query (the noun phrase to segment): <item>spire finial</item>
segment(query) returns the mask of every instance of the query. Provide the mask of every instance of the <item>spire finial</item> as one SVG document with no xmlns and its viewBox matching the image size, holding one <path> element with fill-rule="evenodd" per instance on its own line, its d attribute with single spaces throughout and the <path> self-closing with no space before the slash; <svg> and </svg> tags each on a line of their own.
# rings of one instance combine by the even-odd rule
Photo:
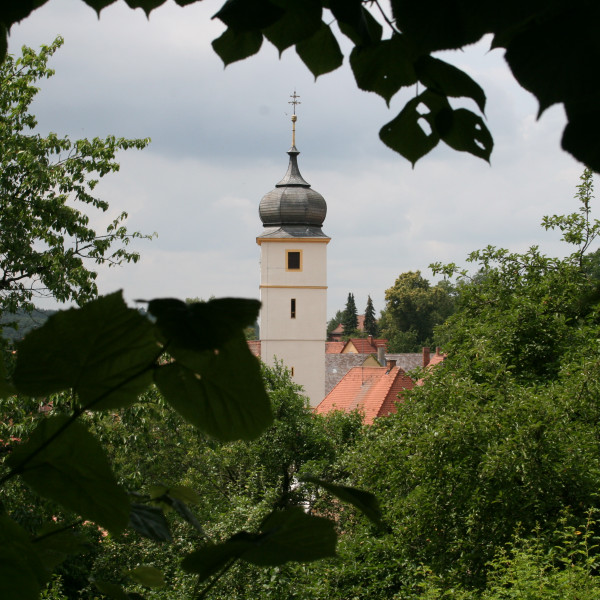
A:
<svg viewBox="0 0 600 600">
<path fill-rule="evenodd" d="M 299 100 L 300 96 L 296 94 L 296 90 L 295 89 L 293 95 L 289 96 L 293 99 L 287 103 L 294 105 L 293 106 L 293 114 L 291 118 L 292 124 L 293 125 L 292 130 L 292 147 L 295 147 L 295 124 L 297 120 L 296 109 L 296 105 L 301 104 Z"/>
</svg>

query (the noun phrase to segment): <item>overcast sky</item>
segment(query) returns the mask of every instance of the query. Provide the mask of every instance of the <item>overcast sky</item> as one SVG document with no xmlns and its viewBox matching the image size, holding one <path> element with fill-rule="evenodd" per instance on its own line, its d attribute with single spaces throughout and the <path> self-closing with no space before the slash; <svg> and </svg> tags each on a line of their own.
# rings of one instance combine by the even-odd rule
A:
<svg viewBox="0 0 600 600">
<path fill-rule="evenodd" d="M 384 292 L 401 272 L 419 270 L 430 279 L 429 263 L 436 261 L 463 263 L 467 253 L 490 244 L 520 251 L 536 243 L 549 252 L 566 254 L 557 237 L 539 227 L 543 214 L 563 214 L 577 210 L 573 197 L 583 168 L 559 148 L 565 113 L 555 106 L 536 121 L 537 102 L 514 82 L 499 50 L 488 51 L 489 41 L 445 58 L 463 68 L 483 86 L 488 98 L 486 120 L 495 140 L 491 164 L 441 145 L 412 169 L 409 163 L 379 142 L 378 130 L 398 113 L 409 95 L 400 93 L 388 110 L 383 99 L 357 89 L 346 58 L 341 69 L 315 80 L 291 48 L 281 55 L 266 40 L 259 54 L 225 69 L 209 43 L 224 29 L 212 16 L 224 0 L 207 0 L 182 8 L 170 3 L 154 11 L 149 18 L 120 1 L 104 10 L 100 18 L 80 0 L 51 0 L 10 32 L 9 51 L 17 54 L 22 44 L 36 48 L 62 34 L 66 42 L 50 62 L 57 74 L 44 84 L 34 106 L 41 131 L 53 131 L 76 138 L 101 136 L 150 137 L 153 141 L 146 150 L 120 153 L 121 172 L 104 178 L 97 193 L 111 204 L 112 216 L 126 209 L 129 229 L 158 234 L 158 239 L 137 244 L 143 258 L 138 264 L 100 271 L 99 286 L 103 294 L 123 287 L 127 298 L 236 296 L 259 297 L 259 248 L 254 239 L 262 231 L 257 209 L 261 199 L 286 172 L 291 135 L 289 96 L 295 89 L 300 96 L 296 139 L 302 176 L 327 200 L 328 214 L 322 230 L 332 238 L 328 248 L 328 316 L 344 306 L 348 292 L 353 292 L 360 313 L 370 293 L 378 313 L 384 306 Z M 105 224 L 109 217 L 102 217 L 95 222 Z"/>
</svg>

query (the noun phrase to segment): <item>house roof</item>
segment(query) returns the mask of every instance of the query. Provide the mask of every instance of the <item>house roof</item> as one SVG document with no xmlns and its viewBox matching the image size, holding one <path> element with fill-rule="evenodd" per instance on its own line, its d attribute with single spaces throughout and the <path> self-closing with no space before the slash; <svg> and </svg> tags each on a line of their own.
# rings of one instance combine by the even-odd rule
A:
<svg viewBox="0 0 600 600">
<path fill-rule="evenodd" d="M 338 341 L 334 341 L 332 342 L 326 342 L 326 348 L 325 353 L 328 354 L 340 354 L 345 345 L 345 342 Z"/>
<path fill-rule="evenodd" d="M 361 354 L 369 354 L 373 353 L 377 354 L 377 349 L 380 347 L 387 348 L 387 340 L 383 339 L 375 339 L 370 336 L 367 338 L 352 338 L 348 340 L 342 352 L 353 352 Z"/>
<path fill-rule="evenodd" d="M 414 383 L 399 366 L 389 369 L 385 367 L 353 367 L 346 374 L 316 408 L 315 412 L 323 414 L 336 410 L 347 412 L 359 409 L 364 415 L 364 422 L 371 425 L 375 418 L 396 412 L 397 408 L 398 395 L 406 389 L 414 388 Z"/>
<path fill-rule="evenodd" d="M 443 362 L 447 358 L 447 354 L 443 354 L 440 348 L 438 347 L 426 366 L 426 369 L 430 370 L 435 366 Z M 424 378 L 420 378 L 415 384 L 420 386 L 424 384 L 425 380 Z"/>
<path fill-rule="evenodd" d="M 358 315 L 357 317 L 358 323 L 358 325 L 357 330 L 362 331 L 364 331 L 364 325 L 365 315 Z M 344 326 L 340 323 L 336 328 L 331 331 L 330 335 L 342 335 L 344 330 Z"/>
<path fill-rule="evenodd" d="M 443 362 L 446 359 L 447 355 L 445 354 L 438 354 L 437 352 L 431 357 L 430 361 L 427 366 L 430 367 L 438 364 Z"/>
<path fill-rule="evenodd" d="M 247 340 L 248 346 L 250 350 L 253 355 L 259 358 L 261 357 L 261 341 L 259 340 Z"/>
<path fill-rule="evenodd" d="M 408 372 L 424 366 L 424 358 L 422 352 L 416 353 L 393 353 L 385 352 L 385 360 L 395 360 L 397 365 L 405 371 Z"/>
</svg>

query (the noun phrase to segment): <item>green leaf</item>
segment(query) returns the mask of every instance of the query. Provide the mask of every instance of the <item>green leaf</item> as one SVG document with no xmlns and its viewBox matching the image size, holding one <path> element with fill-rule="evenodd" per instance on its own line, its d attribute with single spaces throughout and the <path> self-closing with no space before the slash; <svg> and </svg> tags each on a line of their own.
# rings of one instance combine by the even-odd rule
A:
<svg viewBox="0 0 600 600">
<path fill-rule="evenodd" d="M 304 40 L 311 37 L 315 32 L 319 30 L 321 24 L 322 6 L 320 2 L 316 0 L 303 0 L 301 3 L 296 0 L 291 0 L 284 3 L 285 10 L 285 14 L 273 24 L 262 30 L 263 33 L 268 40 L 276 46 L 280 54 L 287 48 Z"/>
<path fill-rule="evenodd" d="M 6 515 L 0 515 L 0 599 L 5 600 L 38 600 L 41 586 L 46 580 L 46 573 L 41 561 L 28 537 L 27 533 L 16 523 Z"/>
<path fill-rule="evenodd" d="M 156 324 L 164 338 L 169 342 L 169 352 L 175 347 L 187 350 L 203 351 L 222 347 L 228 341 L 242 333 L 244 328 L 255 323 L 260 307 L 260 302 L 256 300 L 236 298 L 226 298 L 214 299 L 207 302 L 187 303 L 176 299 L 166 298 L 149 301 L 148 311 L 156 318 Z"/>
<path fill-rule="evenodd" d="M 150 495 L 153 500 L 162 496 L 165 495 L 175 498 L 187 503 L 196 504 L 200 502 L 200 496 L 195 490 L 187 486 L 173 486 L 169 487 L 162 485 L 154 485 L 150 487 Z"/>
<path fill-rule="evenodd" d="M 93 8 L 99 16 L 102 9 L 116 2 L 116 0 L 83 0 L 86 4 Z"/>
<path fill-rule="evenodd" d="M 301 507 L 291 507 L 286 509 L 273 511 L 263 522 L 261 526 L 261 533 L 263 537 L 250 552 L 245 554 L 243 558 L 252 564 L 266 566 L 282 564 L 289 561 L 295 561 L 306 562 L 334 556 L 337 540 L 333 522 L 325 518 L 307 514 Z"/>
<path fill-rule="evenodd" d="M 267 0 L 227 0 L 218 12 L 212 17 L 219 19 L 230 28 L 241 32 L 248 31 L 259 30 L 268 27 L 284 16 L 285 12 L 281 7 L 275 5 Z"/>
<path fill-rule="evenodd" d="M 600 42 L 598 34 L 598 22 L 600 18 L 600 6 L 596 3 L 590 3 L 584 9 L 574 10 L 572 6 L 566 5 L 559 11 L 548 10 L 543 19 L 533 19 L 514 36 L 507 45 L 505 58 L 514 76 L 520 84 L 535 95 L 539 102 L 539 117 L 548 106 L 560 102 L 567 104 L 573 102 L 598 109 L 598 98 L 600 94 L 600 83 L 597 78 L 589 75 L 596 71 L 600 55 Z"/>
<path fill-rule="evenodd" d="M 53 499 L 66 508 L 100 525 L 116 535 L 126 527 L 129 514 L 129 501 L 125 491 L 117 484 L 101 445 L 77 420 L 67 425 L 69 418 L 64 415 L 42 418 L 32 433 L 28 441 L 16 447 L 6 461 L 8 466 L 19 471 L 24 481 L 42 496 Z"/>
<path fill-rule="evenodd" d="M 166 0 L 125 0 L 128 6 L 133 9 L 138 8 L 142 8 L 146 15 L 150 15 L 151 11 L 165 3 Z"/>
<path fill-rule="evenodd" d="M 427 133 L 420 124 L 421 119 L 430 122 L 430 115 L 439 111 L 443 102 L 442 97 L 426 91 L 407 103 L 397 117 L 382 127 L 380 131 L 380 139 L 388 146 L 409 160 L 414 165 L 419 159 L 430 151 L 438 144 L 440 137 L 435 127 L 435 120 L 431 119 L 432 124 L 431 133 Z M 421 113 L 418 109 L 422 103 L 431 109 L 431 113 Z"/>
<path fill-rule="evenodd" d="M 250 542 L 241 539 L 234 541 L 231 539 L 221 544 L 209 544 L 194 552 L 184 557 L 181 565 L 184 571 L 197 574 L 199 581 L 203 581 L 219 572 L 229 561 L 239 559 L 250 547 Z"/>
<path fill-rule="evenodd" d="M 487 30 L 481 18 L 482 13 L 497 11 L 496 3 L 488 3 L 477 0 L 422 0 L 411 2 L 400 0 L 391 0 L 392 10 L 398 28 L 409 37 L 420 53 L 427 53 L 438 50 L 461 48 L 465 45 L 473 43 L 480 39 Z"/>
<path fill-rule="evenodd" d="M 12 384 L 9 380 L 4 361 L 4 357 L 0 354 L 0 399 L 6 398 L 12 396 L 16 394 L 16 390 Z"/>
<path fill-rule="evenodd" d="M 177 362 L 161 366 L 155 373 L 155 382 L 169 404 L 189 422 L 211 436 L 223 441 L 255 439 L 272 421 L 270 401 L 264 389 L 258 360 L 250 352 L 244 338 L 240 337 L 229 342 L 218 351 L 207 351 L 200 353 L 185 352 L 173 347 L 172 354 Z"/>
<path fill-rule="evenodd" d="M 180 486 L 172 486 L 168 488 L 168 494 L 172 497 L 187 503 L 192 504 L 198 504 L 201 499 L 198 493 L 194 489 L 187 486 L 178 485 Z"/>
<path fill-rule="evenodd" d="M 364 90 L 374 92 L 383 97 L 388 105 L 390 100 L 401 87 L 415 84 L 417 79 L 413 64 L 403 36 L 396 34 L 389 40 L 385 40 L 374 46 L 358 46 L 353 49 L 350 56 L 350 62 L 358 87 Z"/>
<path fill-rule="evenodd" d="M 579 112 L 567 109 L 568 122 L 563 133 L 562 142 L 562 148 L 573 155 L 576 159 L 580 161 L 588 167 L 598 173 L 600 172 L 600 110 L 596 110 L 592 112 L 583 111 Z"/>
<path fill-rule="evenodd" d="M 114 600 L 131 600 L 131 597 L 124 591 L 122 587 L 116 584 L 109 582 L 95 580 L 94 584 L 102 594 L 103 594 Z"/>
<path fill-rule="evenodd" d="M 130 526 L 143 536 L 158 542 L 172 542 L 172 536 L 167 522 L 163 512 L 160 508 L 143 504 L 132 503 L 129 521 Z"/>
<path fill-rule="evenodd" d="M 0 65 L 6 58 L 8 47 L 8 31 L 4 23 L 0 22 Z"/>
<path fill-rule="evenodd" d="M 343 62 L 343 55 L 336 39 L 329 26 L 322 22 L 319 30 L 310 38 L 296 44 L 296 52 L 315 77 L 334 70 L 341 66 Z"/>
<path fill-rule="evenodd" d="M 172 498 L 170 505 L 177 513 L 181 517 L 203 536 L 207 535 L 204 530 L 204 529 L 194 514 L 184 502 L 176 498 Z"/>
<path fill-rule="evenodd" d="M 482 119 L 477 115 L 466 109 L 460 109 L 451 111 L 451 120 L 450 127 L 441 135 L 441 139 L 454 149 L 468 152 L 489 162 L 490 155 L 493 147 L 493 139 Z"/>
<path fill-rule="evenodd" d="M 380 24 L 362 4 L 361 0 L 330 0 L 329 5 L 330 10 L 337 20 L 341 32 L 345 35 L 356 45 L 361 45 L 365 46 L 376 44 L 381 41 L 383 29 Z"/>
<path fill-rule="evenodd" d="M 158 569 L 148 566 L 139 566 L 129 571 L 126 574 L 138 583 L 147 587 L 156 588 L 164 587 L 165 583 L 164 574 Z"/>
<path fill-rule="evenodd" d="M 83 308 L 64 311 L 52 315 L 41 328 L 33 331 L 17 346 L 17 363 L 13 377 L 15 385 L 19 392 L 33 396 L 45 396 L 71 387 L 77 393 L 79 402 L 87 408 L 95 410 L 128 406 L 134 402 L 139 394 L 150 385 L 152 365 L 159 349 L 154 334 L 152 324 L 135 310 L 126 307 L 120 292 L 87 303 Z"/>
<path fill-rule="evenodd" d="M 461 70 L 441 60 L 428 56 L 424 56 L 419 58 L 415 64 L 415 68 L 418 79 L 429 89 L 445 96 L 456 97 L 468 97 L 473 99 L 477 104 L 482 113 L 485 112 L 485 106 L 486 98 L 483 90 L 471 77 Z"/>
<path fill-rule="evenodd" d="M 186 503 L 196 504 L 200 502 L 200 498 L 198 494 L 190 488 L 183 486 L 174 486 L 170 488 L 162 486 L 151 486 L 150 491 L 150 495 L 152 500 L 159 503 L 164 506 L 168 506 L 177 512 L 183 519 L 194 527 L 200 534 L 205 535 L 203 528 L 193 513 L 188 507 Z"/>
<path fill-rule="evenodd" d="M 88 548 L 88 541 L 82 536 L 80 532 L 73 529 L 66 530 L 57 525 L 53 524 L 45 527 L 39 532 L 33 542 L 35 549 L 47 571 L 51 572 L 70 555 L 80 553 Z"/>
<path fill-rule="evenodd" d="M 24 19 L 34 10 L 45 4 L 49 0 L 18 0 L 4 1 L 0 10 L 0 23 L 2 23 L 9 29 L 11 25 Z"/>
<path fill-rule="evenodd" d="M 374 494 L 352 487 L 344 486 L 330 483 L 311 476 L 304 476 L 301 480 L 320 486 L 338 499 L 350 504 L 359 510 L 370 520 L 377 525 L 381 525 L 381 513 L 378 501 Z"/>
<path fill-rule="evenodd" d="M 221 36 L 212 42 L 213 49 L 223 61 L 226 66 L 232 63 L 246 58 L 258 52 L 262 44 L 263 36 L 260 31 L 246 31 L 242 32 L 229 28 Z"/>
<path fill-rule="evenodd" d="M 185 571 L 197 574 L 201 581 L 217 573 L 228 561 L 240 559 L 259 566 L 276 566 L 291 561 L 306 562 L 334 556 L 337 539 L 333 523 L 327 519 L 306 514 L 300 507 L 294 507 L 279 511 L 274 511 L 262 522 L 260 534 L 252 534 L 245 532 L 238 533 L 222 544 L 206 546 L 188 555 L 182 562 L 182 567 Z"/>
</svg>

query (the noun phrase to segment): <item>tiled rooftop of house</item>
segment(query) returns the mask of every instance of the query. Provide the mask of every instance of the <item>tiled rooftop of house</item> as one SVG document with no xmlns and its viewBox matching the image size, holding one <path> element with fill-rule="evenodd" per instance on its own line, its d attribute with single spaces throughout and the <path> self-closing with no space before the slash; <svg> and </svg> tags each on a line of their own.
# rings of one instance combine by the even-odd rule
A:
<svg viewBox="0 0 600 600">
<path fill-rule="evenodd" d="M 250 350 L 253 355 L 259 358 L 261 357 L 261 341 L 259 340 L 248 340 L 247 342 Z"/>
<path fill-rule="evenodd" d="M 316 408 L 315 412 L 323 414 L 336 410 L 347 412 L 358 410 L 363 412 L 365 424 L 372 424 L 375 418 L 396 412 L 396 402 L 399 401 L 398 395 L 406 389 L 414 388 L 414 382 L 398 367 L 353 367 L 338 383 Z"/>
<path fill-rule="evenodd" d="M 342 352 L 353 352 L 361 354 L 368 354 L 372 353 L 377 354 L 377 349 L 380 347 L 387 348 L 387 340 L 383 339 L 374 339 L 371 335 L 366 338 L 352 338 L 348 340 Z"/>
<path fill-rule="evenodd" d="M 426 365 L 426 369 L 430 369 L 437 365 L 441 363 L 446 359 L 447 355 L 442 353 L 440 348 L 437 347 L 434 355 L 430 357 L 428 356 L 429 359 Z M 415 384 L 420 386 L 424 384 L 425 379 L 421 377 Z M 425 354 L 424 356 L 424 363 L 425 361 Z"/>
<path fill-rule="evenodd" d="M 345 342 L 338 341 L 334 341 L 332 342 L 326 342 L 326 348 L 325 353 L 328 354 L 340 354 L 345 345 Z"/>
<path fill-rule="evenodd" d="M 331 331 L 330 336 L 333 339 L 339 339 L 343 334 L 344 328 L 341 322 L 336 328 Z M 357 330 L 360 331 L 364 331 L 364 323 L 365 315 L 358 315 L 357 318 L 358 323 Z"/>
</svg>

